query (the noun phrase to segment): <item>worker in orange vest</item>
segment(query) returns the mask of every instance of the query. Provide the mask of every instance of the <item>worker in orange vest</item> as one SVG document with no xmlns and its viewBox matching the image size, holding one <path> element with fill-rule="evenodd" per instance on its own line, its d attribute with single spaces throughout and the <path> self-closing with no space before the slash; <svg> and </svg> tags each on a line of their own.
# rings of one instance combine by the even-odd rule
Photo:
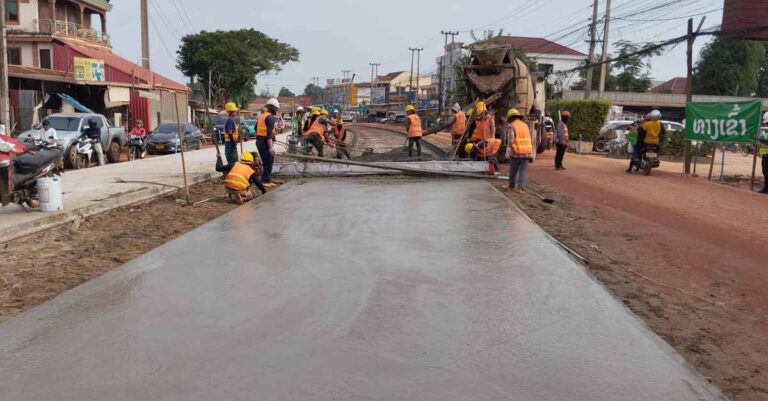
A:
<svg viewBox="0 0 768 401">
<path fill-rule="evenodd" d="M 263 165 L 260 157 L 251 152 L 244 152 L 240 161 L 227 165 L 223 165 L 220 157 L 217 158 L 216 170 L 225 174 L 225 188 L 228 196 L 238 204 L 242 204 L 246 201 L 253 199 L 255 195 L 250 184 L 254 184 L 260 190 L 262 194 L 266 193 L 266 189 L 261 183 L 259 178 L 263 171 Z"/>
<path fill-rule="evenodd" d="M 351 156 L 346 143 L 346 129 L 343 125 L 343 121 L 340 115 L 340 110 L 334 109 L 331 121 L 334 137 L 334 143 L 336 147 L 337 152 L 336 159 L 342 159 L 344 155 L 351 161 Z"/>
<path fill-rule="evenodd" d="M 568 123 L 570 119 L 571 115 L 569 111 L 562 111 L 561 114 L 559 123 L 556 130 L 556 136 L 555 141 L 556 145 L 555 168 L 559 171 L 566 170 L 563 164 L 563 159 L 566 152 L 567 146 L 569 139 Z"/>
<path fill-rule="evenodd" d="M 412 157 L 413 147 L 414 143 L 416 146 L 418 160 L 421 160 L 422 151 L 420 142 L 423 134 L 420 117 L 416 113 L 415 106 L 408 104 L 405 109 L 406 115 L 405 125 L 408 138 L 408 151 L 409 157 Z"/>
<path fill-rule="evenodd" d="M 487 110 L 485 102 L 479 100 L 476 104 L 474 113 L 475 117 L 474 121 L 472 123 L 472 135 L 470 139 L 474 143 L 494 138 L 496 129 L 493 114 Z"/>
<path fill-rule="evenodd" d="M 452 142 L 452 146 L 455 148 L 460 142 L 466 130 L 467 118 L 466 114 L 463 112 L 459 103 L 455 103 L 451 108 L 453 115 L 449 116 L 445 122 L 436 129 L 430 131 L 429 133 L 439 132 L 450 128 Z"/>
<path fill-rule="evenodd" d="M 329 131 L 328 126 L 331 122 L 324 116 L 328 115 L 327 111 L 318 109 L 313 109 L 311 113 L 311 123 L 305 133 L 304 131 L 304 137 L 307 143 L 306 153 L 309 154 L 314 146 L 317 150 L 319 157 L 324 157 L 323 154 L 324 142 L 327 142 L 328 132 Z"/>
<path fill-rule="evenodd" d="M 513 108 L 507 112 L 507 125 L 506 129 L 507 141 L 509 145 L 510 162 L 509 175 L 509 184 L 508 188 L 520 193 L 524 192 L 528 164 L 533 161 L 533 150 L 532 137 L 528 126 L 524 121 L 524 116 L 517 109 Z"/>
<path fill-rule="evenodd" d="M 271 176 L 275 154 L 274 145 L 276 138 L 276 125 L 279 119 L 276 115 L 280 108 L 279 102 L 276 98 L 272 98 L 267 101 L 266 106 L 258 118 L 256 126 L 256 146 L 264 164 L 264 170 L 260 181 L 268 188 L 277 185 L 272 183 Z"/>
</svg>

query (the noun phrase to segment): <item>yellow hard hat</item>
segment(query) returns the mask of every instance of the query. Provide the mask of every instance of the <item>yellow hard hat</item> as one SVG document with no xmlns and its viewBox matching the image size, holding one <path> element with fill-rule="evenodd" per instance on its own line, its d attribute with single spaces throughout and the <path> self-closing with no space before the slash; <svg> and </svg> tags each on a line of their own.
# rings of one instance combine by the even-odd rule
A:
<svg viewBox="0 0 768 401">
<path fill-rule="evenodd" d="M 253 163 L 254 161 L 254 157 L 252 153 L 250 152 L 244 152 L 241 157 L 241 161 L 244 162 L 248 162 Z"/>
<path fill-rule="evenodd" d="M 415 107 L 412 105 L 410 104 L 406 106 L 405 109 L 406 112 L 413 111 L 415 111 Z"/>
<path fill-rule="evenodd" d="M 329 115 L 328 111 L 325 109 L 321 109 L 320 112 L 321 115 L 325 115 L 325 116 Z"/>
<path fill-rule="evenodd" d="M 311 114 L 311 116 L 319 116 L 321 113 L 319 109 L 312 109 Z"/>
<path fill-rule="evenodd" d="M 509 118 L 515 116 L 521 116 L 520 112 L 515 108 L 511 108 L 507 113 L 507 118 Z"/>
<path fill-rule="evenodd" d="M 479 115 L 485 112 L 486 110 L 486 105 L 484 101 L 478 101 L 475 108 L 476 110 L 476 114 Z"/>
<path fill-rule="evenodd" d="M 474 146 L 472 143 L 467 143 L 464 148 L 465 152 L 469 154 L 472 150 Z"/>
<path fill-rule="evenodd" d="M 233 102 L 229 102 L 225 104 L 225 111 L 228 112 L 237 112 L 238 110 L 238 109 L 237 105 Z"/>
</svg>

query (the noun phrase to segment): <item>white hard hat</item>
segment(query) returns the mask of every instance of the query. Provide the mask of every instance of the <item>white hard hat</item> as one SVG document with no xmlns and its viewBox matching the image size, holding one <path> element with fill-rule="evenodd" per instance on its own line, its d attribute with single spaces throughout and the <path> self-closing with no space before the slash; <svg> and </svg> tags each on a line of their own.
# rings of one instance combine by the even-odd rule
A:
<svg viewBox="0 0 768 401">
<path fill-rule="evenodd" d="M 333 112 L 334 113 L 338 114 L 339 112 L 339 110 L 338 109 L 334 109 Z"/>
<path fill-rule="evenodd" d="M 649 115 L 651 118 L 657 120 L 661 118 L 661 112 L 658 110 L 652 110 L 650 114 Z"/>
<path fill-rule="evenodd" d="M 768 124 L 768 112 L 765 112 L 763 115 L 763 123 L 764 123 Z"/>
<path fill-rule="evenodd" d="M 298 106 L 296 110 L 298 112 L 303 112 L 304 110 L 305 109 L 301 106 Z"/>
<path fill-rule="evenodd" d="M 270 98 L 267 102 L 268 107 L 269 106 L 272 106 L 279 109 L 280 107 L 280 105 L 278 99 L 274 98 Z"/>
<path fill-rule="evenodd" d="M 451 109 L 457 112 L 461 110 L 461 107 L 459 103 L 455 103 L 452 107 Z"/>
</svg>

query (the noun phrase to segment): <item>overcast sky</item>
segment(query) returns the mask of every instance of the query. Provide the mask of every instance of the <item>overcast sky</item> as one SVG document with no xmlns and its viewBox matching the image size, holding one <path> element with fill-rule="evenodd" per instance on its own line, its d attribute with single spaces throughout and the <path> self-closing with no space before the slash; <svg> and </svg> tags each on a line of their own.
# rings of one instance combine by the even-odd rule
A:
<svg viewBox="0 0 768 401">
<path fill-rule="evenodd" d="M 151 59 L 154 71 L 183 82 L 187 81 L 175 67 L 175 52 L 183 35 L 205 30 L 253 28 L 296 47 L 301 53 L 300 62 L 287 64 L 280 73 L 258 77 L 258 91 L 267 87 L 275 93 L 284 85 L 299 94 L 315 75 L 322 80 L 341 77 L 341 70 L 350 70 L 357 74 L 356 82 L 371 80 L 369 62 L 380 62 L 379 74 L 410 69 L 410 47 L 423 47 L 421 71 L 428 74 L 436 69 L 435 59 L 442 51 L 442 30 L 461 31 L 456 41 L 471 42 L 469 30 L 503 29 L 507 35 L 543 37 L 587 53 L 588 27 L 592 0 L 488 0 L 481 2 L 442 0 L 403 1 L 335 0 L 318 1 L 302 0 L 258 1 L 230 0 L 219 3 L 205 0 L 150 0 Z M 609 43 L 622 39 L 638 42 L 657 41 L 685 35 L 687 16 L 706 17 L 705 28 L 721 24 L 723 0 L 652 0 L 645 2 L 634 0 L 613 0 Z M 114 7 L 108 18 L 108 30 L 111 35 L 114 52 L 132 61 L 140 62 L 139 0 L 113 0 Z M 652 59 L 652 78 L 660 80 L 685 75 L 685 45 L 681 44 Z M 696 54 L 707 39 L 700 38 L 696 44 Z M 604 14 L 605 0 L 600 0 L 600 16 Z M 663 3 L 676 3 L 672 6 L 656 8 Z M 599 30 L 602 37 L 602 22 Z"/>
</svg>

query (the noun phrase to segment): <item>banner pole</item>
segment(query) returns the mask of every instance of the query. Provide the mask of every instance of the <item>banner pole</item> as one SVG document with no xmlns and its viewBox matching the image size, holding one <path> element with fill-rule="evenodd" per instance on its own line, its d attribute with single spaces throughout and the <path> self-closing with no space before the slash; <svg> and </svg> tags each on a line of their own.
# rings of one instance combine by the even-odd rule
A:
<svg viewBox="0 0 768 401">
<path fill-rule="evenodd" d="M 692 175 L 694 177 L 696 176 L 697 166 L 698 161 L 700 154 L 701 147 L 699 143 L 697 143 L 695 147 L 694 159 L 693 161 L 694 163 Z"/>
<path fill-rule="evenodd" d="M 760 146 L 760 142 L 758 141 L 753 148 L 753 165 L 750 186 L 750 191 L 754 191 L 755 182 L 756 178 L 756 168 L 758 156 L 758 150 Z"/>
<path fill-rule="evenodd" d="M 709 168 L 708 181 L 711 181 L 713 171 L 714 161 L 716 157 L 717 149 L 717 144 L 715 143 L 713 147 L 713 153 L 711 159 Z"/>
<path fill-rule="evenodd" d="M 724 179 L 724 168 L 725 154 L 726 148 L 725 143 L 722 143 L 722 147 L 721 152 L 722 152 L 721 157 L 721 168 L 719 180 L 720 183 L 723 183 Z"/>
</svg>

